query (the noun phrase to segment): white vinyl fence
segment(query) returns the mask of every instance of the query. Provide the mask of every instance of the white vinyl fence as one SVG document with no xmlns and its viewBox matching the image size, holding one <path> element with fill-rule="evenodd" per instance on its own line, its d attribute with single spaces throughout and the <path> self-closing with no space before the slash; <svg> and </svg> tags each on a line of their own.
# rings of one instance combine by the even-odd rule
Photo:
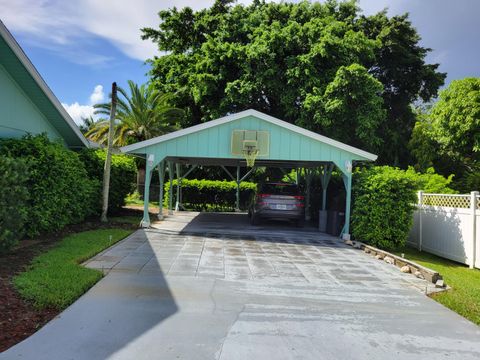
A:
<svg viewBox="0 0 480 360">
<path fill-rule="evenodd" d="M 480 268 L 480 199 L 478 191 L 467 195 L 435 194 L 427 194 L 419 191 L 417 208 L 414 213 L 414 223 L 410 233 L 408 243 L 424 251 L 468 265 L 472 268 Z"/>
</svg>

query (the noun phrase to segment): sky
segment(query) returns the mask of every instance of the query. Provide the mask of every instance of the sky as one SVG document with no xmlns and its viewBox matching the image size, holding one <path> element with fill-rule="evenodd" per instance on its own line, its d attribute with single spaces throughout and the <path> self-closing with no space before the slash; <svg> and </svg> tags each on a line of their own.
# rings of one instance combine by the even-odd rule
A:
<svg viewBox="0 0 480 360">
<path fill-rule="evenodd" d="M 179 8 L 187 6 L 197 9 L 210 6 L 214 0 L 101 0 L 78 0 L 74 1 L 50 0 L 0 0 L 0 18 L 11 32 L 51 89 L 78 124 L 82 118 L 93 114 L 93 104 L 105 101 L 114 80 L 121 87 L 130 79 L 140 84 L 146 82 L 149 68 L 145 60 L 159 54 L 154 43 L 140 39 L 142 27 L 158 27 L 158 11 L 175 6 Z M 360 6 L 366 16 L 388 8 L 389 16 L 407 12 L 422 38 L 422 45 L 433 49 L 426 60 L 431 63 L 440 63 L 440 71 L 448 73 L 446 84 L 453 80 L 471 76 L 480 77 L 480 0 L 359 0 Z M 241 0 L 240 3 L 248 4 L 251 0 Z"/>
</svg>

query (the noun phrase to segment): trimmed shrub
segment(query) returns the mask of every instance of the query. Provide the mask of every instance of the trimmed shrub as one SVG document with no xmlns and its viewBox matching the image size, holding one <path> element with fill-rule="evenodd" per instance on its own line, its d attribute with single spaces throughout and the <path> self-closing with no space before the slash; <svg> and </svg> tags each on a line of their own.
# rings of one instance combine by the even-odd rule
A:
<svg viewBox="0 0 480 360">
<path fill-rule="evenodd" d="M 18 241 L 24 234 L 24 224 L 27 219 L 28 207 L 27 209 L 28 191 L 26 185 L 28 178 L 28 170 L 24 161 L 20 159 L 14 159 L 3 156 L 0 156 L 0 249 L 0 253 L 8 252 L 12 247 L 16 245 Z"/>
<path fill-rule="evenodd" d="M 413 221 L 414 205 L 417 201 L 416 192 L 416 183 L 412 177 L 402 170 L 387 166 L 373 167 L 367 170 L 362 170 L 354 174 L 352 224 L 352 234 L 354 238 L 384 249 L 389 249 L 404 246 L 408 237 Z"/>
<path fill-rule="evenodd" d="M 232 211 L 235 209 L 236 197 L 236 183 L 232 181 L 200 180 L 196 179 L 189 180 L 185 178 L 182 182 L 182 192 L 183 204 L 187 209 L 195 211 Z M 256 190 L 256 184 L 249 182 L 242 182 L 240 186 L 240 209 L 247 209 L 249 200 Z M 164 207 L 168 205 L 169 186 L 169 182 L 165 182 Z M 177 180 L 173 180 L 174 190 L 173 196 L 175 202 L 176 190 Z"/>
<path fill-rule="evenodd" d="M 110 182 L 109 197 L 109 211 L 115 212 L 125 205 L 125 197 L 134 190 L 136 174 L 136 166 L 133 158 L 125 155 L 114 154 L 112 156 Z M 101 212 L 102 200 L 102 188 L 104 165 L 106 157 L 106 150 L 100 149 L 85 149 L 79 152 L 80 158 L 84 164 L 89 177 L 96 180 L 99 184 L 96 194 L 96 199 L 94 208 L 97 213 Z"/>
<path fill-rule="evenodd" d="M 80 222 L 87 216 L 91 214 L 98 186 L 98 181 L 89 179 L 84 166 L 76 153 L 67 149 L 59 142 L 51 142 L 46 135 L 40 135 L 34 136 L 28 135 L 21 139 L 6 139 L 0 140 L 0 155 L 5 155 L 16 160 L 21 159 L 28 165 L 28 179 L 26 183 L 29 191 L 29 200 L 27 206 L 28 222 L 25 223 L 25 233 L 31 237 L 43 232 L 50 232 L 57 231 L 66 225 Z M 10 191 L 8 188 L 1 191 Z"/>
</svg>

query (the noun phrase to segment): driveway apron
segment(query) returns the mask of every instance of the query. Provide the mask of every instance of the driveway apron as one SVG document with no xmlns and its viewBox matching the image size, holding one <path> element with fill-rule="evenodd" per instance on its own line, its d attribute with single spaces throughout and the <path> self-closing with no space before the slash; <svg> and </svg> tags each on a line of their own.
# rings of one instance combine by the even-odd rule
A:
<svg viewBox="0 0 480 360">
<path fill-rule="evenodd" d="M 194 223 L 196 216 L 184 217 L 184 224 L 164 222 L 159 229 L 139 230 L 126 239 L 90 260 L 86 266 L 104 271 L 107 275 L 75 303 L 31 337 L 1 354 L 0 359 L 234 359 L 382 359 L 391 358 L 414 359 L 480 359 L 480 328 L 427 297 L 424 293 L 428 283 L 346 245 L 336 238 L 312 231 L 278 230 L 274 227 L 248 228 L 215 225 L 210 221 L 203 227 Z"/>
</svg>

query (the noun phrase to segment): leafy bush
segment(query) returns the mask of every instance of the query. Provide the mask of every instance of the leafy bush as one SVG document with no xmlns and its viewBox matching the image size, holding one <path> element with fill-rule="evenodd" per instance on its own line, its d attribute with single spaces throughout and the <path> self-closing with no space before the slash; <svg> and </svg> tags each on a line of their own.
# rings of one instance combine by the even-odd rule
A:
<svg viewBox="0 0 480 360">
<path fill-rule="evenodd" d="M 98 189 L 98 181 L 89 179 L 84 166 L 76 153 L 67 149 L 59 142 L 51 142 L 46 135 L 40 135 L 34 136 L 28 135 L 21 139 L 8 139 L 0 140 L 0 154 L 25 161 L 28 166 L 28 176 L 27 185 L 29 192 L 29 200 L 27 205 L 28 221 L 25 225 L 25 233 L 31 237 L 43 232 L 51 232 L 61 229 L 66 225 L 79 222 L 92 213 L 92 207 L 96 194 L 95 190 Z"/>
<path fill-rule="evenodd" d="M 109 211 L 114 211 L 118 210 L 125 205 L 125 198 L 129 193 L 133 191 L 136 173 L 136 167 L 134 159 L 125 155 L 112 155 L 110 182 L 109 199 Z M 84 149 L 79 154 L 81 159 L 85 165 L 89 177 L 98 181 L 100 185 L 97 190 L 96 196 L 95 209 L 98 213 L 101 209 L 102 201 L 102 191 L 103 173 L 106 156 L 106 151 L 102 149 L 92 150 L 94 149 Z"/>
<path fill-rule="evenodd" d="M 416 190 L 421 190 L 427 193 L 432 193 L 453 194 L 457 193 L 457 191 L 449 187 L 453 180 L 454 175 L 449 175 L 448 178 L 436 173 L 433 167 L 427 169 L 426 173 L 420 173 L 415 171 L 413 167 L 409 167 L 406 171 L 405 174 L 413 180 L 416 184 Z"/>
<path fill-rule="evenodd" d="M 27 209 L 28 191 L 26 185 L 28 177 L 28 169 L 24 161 L 0 156 L 0 247 L 0 253 L 8 252 L 24 234 L 24 225 L 27 218 L 28 208 Z"/>
<path fill-rule="evenodd" d="M 182 183 L 183 204 L 187 209 L 197 211 L 232 211 L 235 209 L 236 197 L 236 183 L 232 181 L 200 180 L 196 179 L 189 180 L 185 178 Z M 256 184 L 249 182 L 242 182 L 240 186 L 240 208 L 245 210 L 248 206 L 248 202 L 250 198 L 256 191 Z M 168 206 L 169 182 L 166 182 L 165 187 L 164 206 Z M 173 180 L 174 190 L 173 196 L 175 202 L 177 180 Z"/>
<path fill-rule="evenodd" d="M 393 167 L 383 166 L 360 171 L 354 174 L 352 225 L 352 233 L 355 238 L 381 248 L 389 249 L 405 245 L 413 220 L 414 205 L 416 201 L 416 183 L 412 176 L 403 171 Z"/>
</svg>

